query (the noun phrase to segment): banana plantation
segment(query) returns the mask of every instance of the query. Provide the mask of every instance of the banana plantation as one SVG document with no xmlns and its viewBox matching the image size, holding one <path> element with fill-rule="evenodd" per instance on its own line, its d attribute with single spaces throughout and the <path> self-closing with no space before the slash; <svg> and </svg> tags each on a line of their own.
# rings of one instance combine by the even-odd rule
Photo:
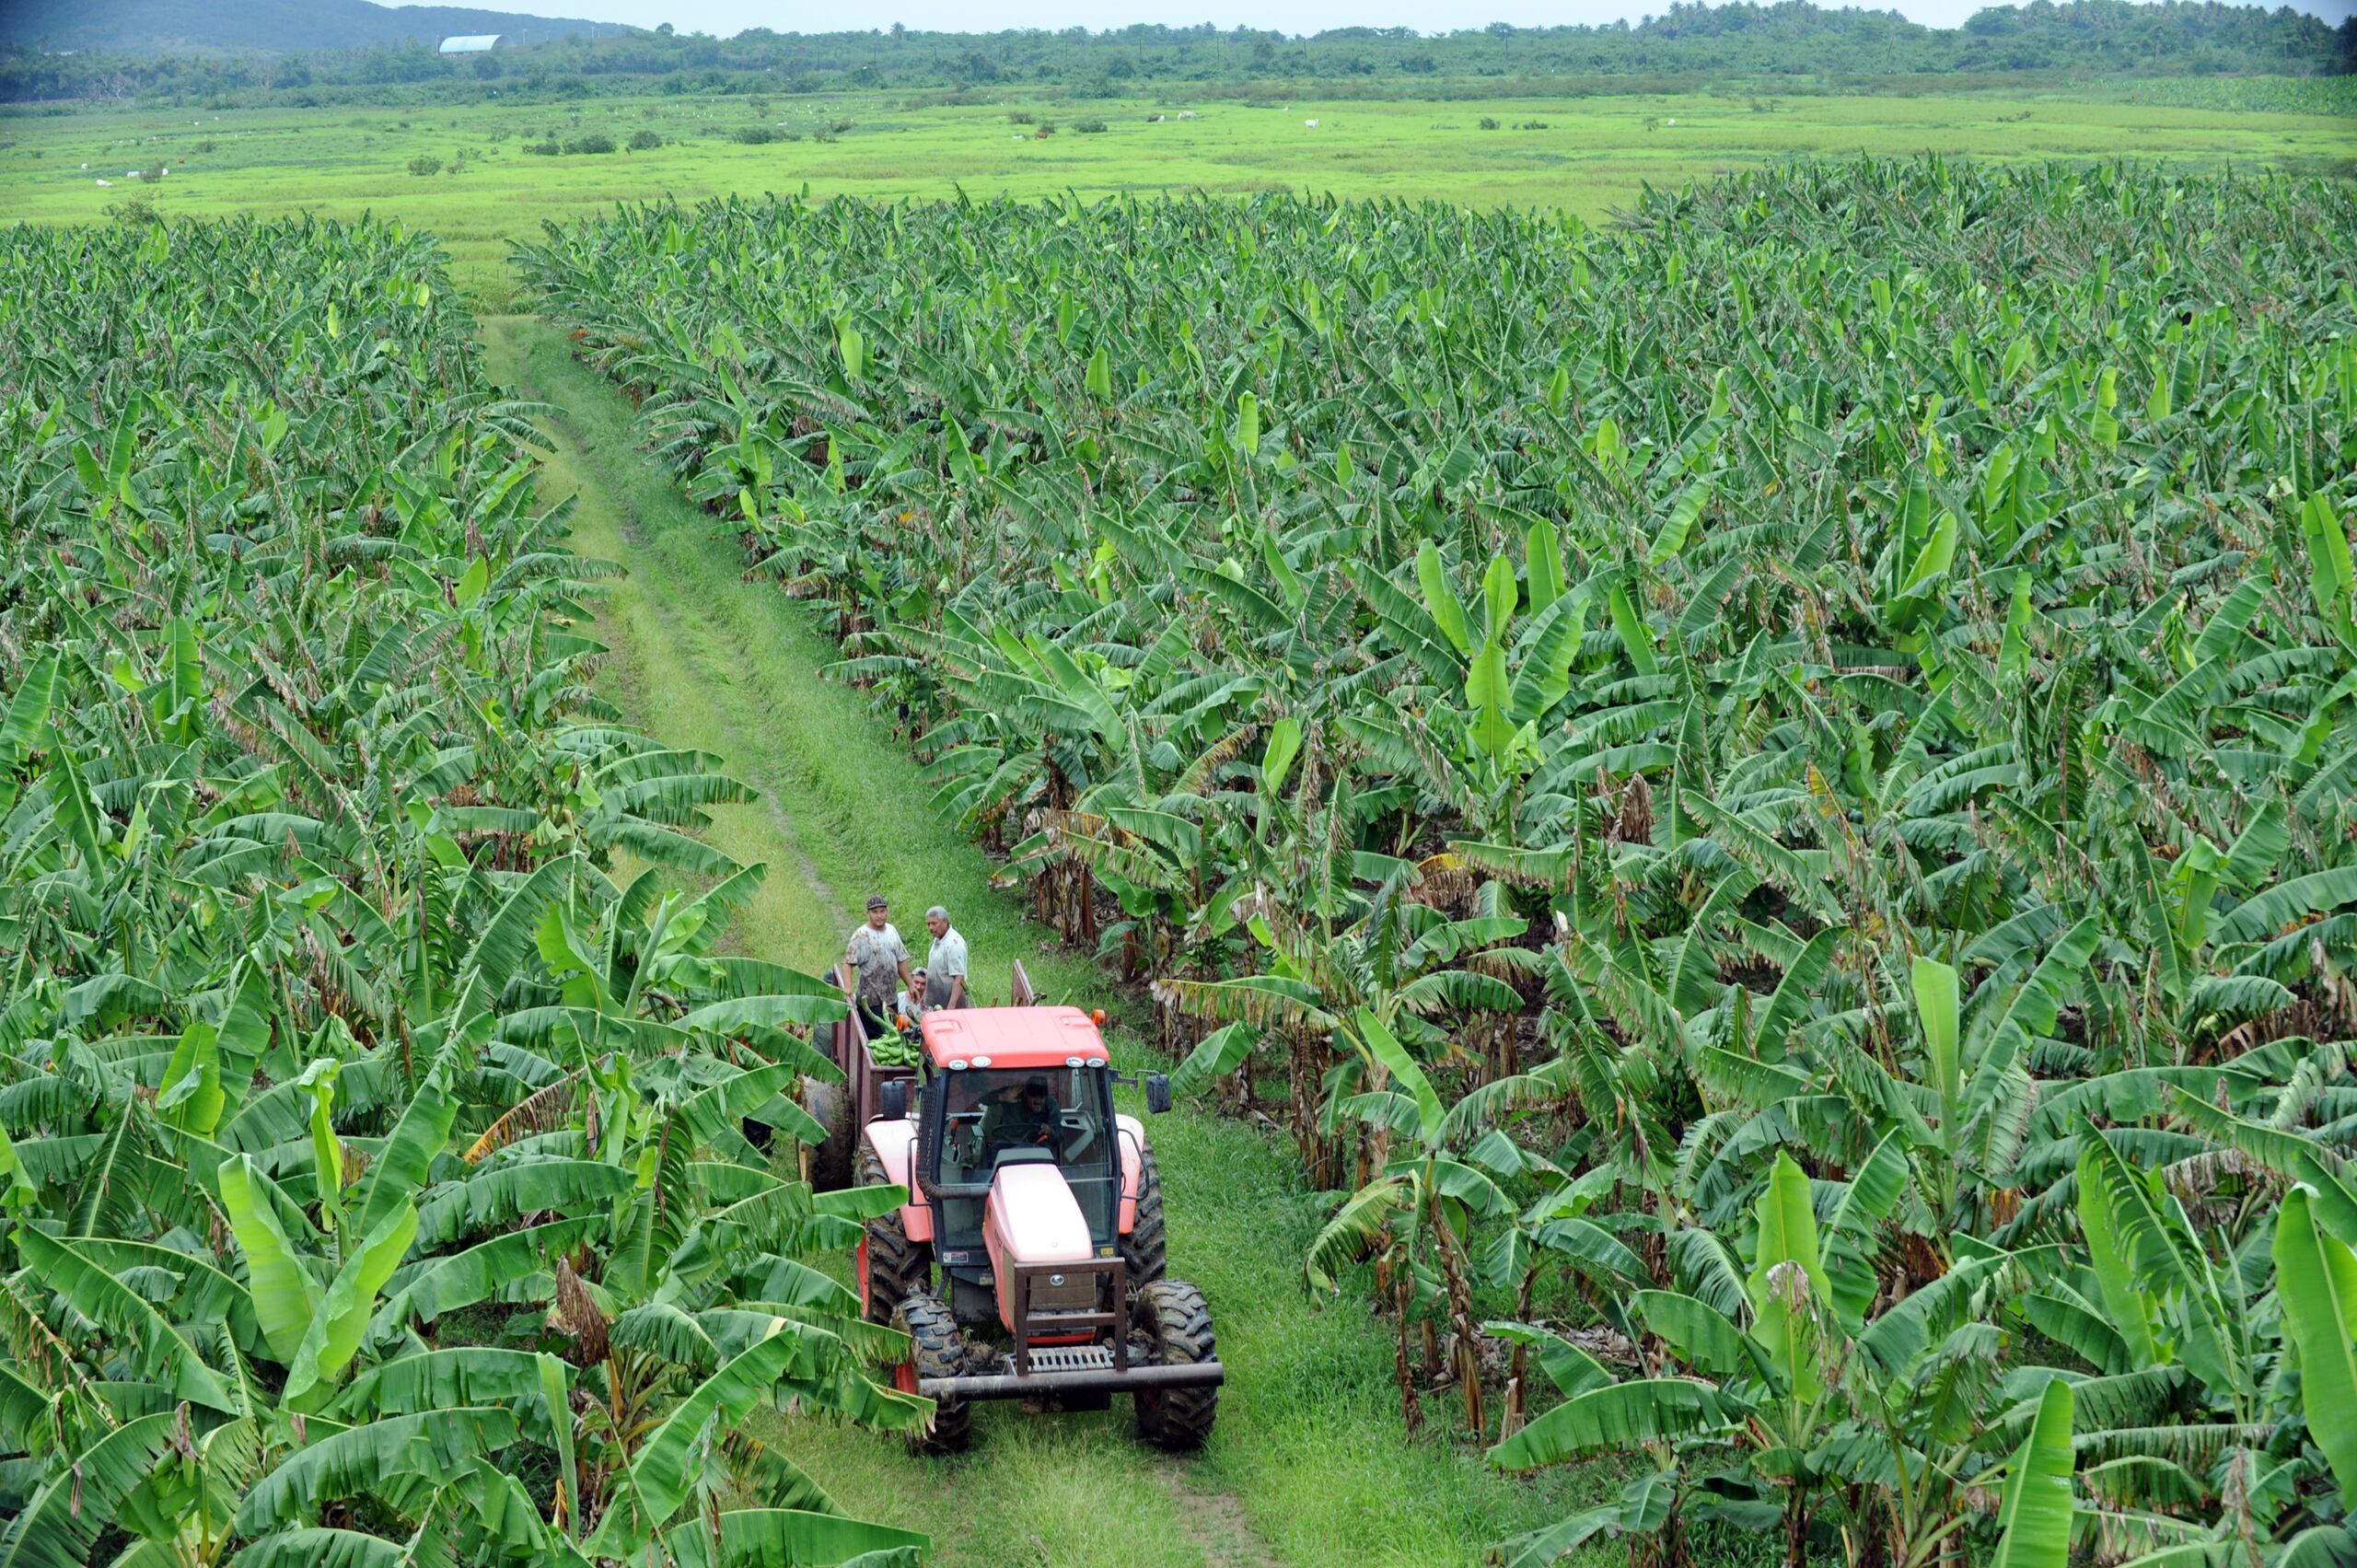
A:
<svg viewBox="0 0 2357 1568">
<path fill-rule="evenodd" d="M 644 441 L 771 577 L 825 618 L 944 812 L 993 849 L 1041 918 L 1142 988 L 1186 1087 L 1275 1127 L 1332 1204 L 1303 1284 L 1394 1326 L 1403 1422 L 1517 1470 L 1604 1458 L 1603 1501 L 1498 1549 L 1517 1566 L 1582 1550 L 1667 1568 L 1748 1534 L 1789 1565 L 2347 1563 L 2357 1487 L 2357 202 L 2345 185 L 2148 170 L 1872 162 L 1730 175 L 1591 227 L 1565 215 L 1292 198 L 651 204 L 551 234 L 517 258 L 535 302 L 640 402 Z M 580 692 L 561 559 L 526 512 L 503 410 L 472 385 L 394 238 L 351 235 L 378 282 L 338 297 L 288 274 L 250 296 L 250 234 L 197 313 L 177 297 L 13 333 L 11 639 L 9 1132 L 17 1139 L 10 1415 L 43 1539 L 107 1514 L 180 1542 L 312 1521 L 398 1441 L 435 1463 L 353 1517 L 691 1554 L 788 1516 L 692 1501 L 659 1458 L 764 1345 L 809 1406 L 889 1424 L 911 1412 L 859 1377 L 872 1342 L 793 1260 L 849 1214 L 762 1178 L 713 1107 L 753 1110 L 819 1004 L 791 981 L 702 957 L 703 904 L 604 879 L 611 849 L 702 870 L 681 830 L 726 784 L 604 724 Z M 514 1298 L 555 1290 L 556 1355 L 439 1347 L 434 1321 L 481 1297 L 478 1226 L 551 1209 Z M 563 1510 L 483 1469 L 499 1442 L 539 1444 L 569 1390 Z M 75 246 L 19 245 L 17 278 L 132 261 Z M 418 1232 L 378 1232 L 385 1185 L 420 1192 Z M 167 1484 L 110 1463 L 115 1449 L 178 1457 Z"/>
<path fill-rule="evenodd" d="M 904 1353 L 812 1259 L 848 1246 L 871 1192 L 818 1196 L 753 1139 L 791 1150 L 806 1119 L 779 1089 L 834 1070 L 806 1043 L 807 1026 L 841 1016 L 840 993 L 793 970 L 718 956 L 714 935 L 760 877 L 698 841 L 704 808 L 744 794 L 712 764 L 621 727 L 591 691 L 577 592 L 598 569 L 562 550 L 563 516 L 536 505 L 525 412 L 489 388 L 433 242 L 389 225 L 298 221 L 0 234 L 0 1562 L 13 1568 L 154 1565 L 915 1563 L 923 1539 L 855 1521 L 746 1426 L 757 1402 L 895 1430 L 924 1420 L 927 1404 L 870 1371 Z"/>
</svg>

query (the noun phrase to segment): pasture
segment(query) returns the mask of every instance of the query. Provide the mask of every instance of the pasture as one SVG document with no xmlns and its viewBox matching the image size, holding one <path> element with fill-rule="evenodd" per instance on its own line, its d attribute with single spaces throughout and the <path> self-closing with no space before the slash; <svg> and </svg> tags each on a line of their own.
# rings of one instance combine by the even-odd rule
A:
<svg viewBox="0 0 2357 1568">
<path fill-rule="evenodd" d="M 1057 100 L 1013 97 L 991 104 L 914 106 L 900 97 L 651 98 L 410 108 L 152 109 L 0 118 L 0 221 L 86 222 L 137 198 L 168 217 L 308 212 L 346 219 L 371 212 L 434 231 L 450 252 L 454 280 L 489 308 L 509 303 L 508 245 L 539 237 L 543 221 L 598 213 L 619 201 L 796 192 L 884 198 L 1132 192 L 1307 192 L 1350 197 L 1443 198 L 1479 206 L 1552 207 L 1592 219 L 1633 205 L 1645 188 L 1668 189 L 1719 172 L 1797 157 L 1925 153 L 1993 159 L 2154 157 L 2189 168 L 2317 168 L 2357 153 L 2357 126 L 2345 117 L 2129 101 L 2125 95 L 1785 97 L 1732 89 L 1724 94 L 1434 101 Z M 536 156 L 528 146 L 578 144 L 602 135 L 618 150 Z M 631 149 L 633 135 L 663 145 Z"/>
</svg>

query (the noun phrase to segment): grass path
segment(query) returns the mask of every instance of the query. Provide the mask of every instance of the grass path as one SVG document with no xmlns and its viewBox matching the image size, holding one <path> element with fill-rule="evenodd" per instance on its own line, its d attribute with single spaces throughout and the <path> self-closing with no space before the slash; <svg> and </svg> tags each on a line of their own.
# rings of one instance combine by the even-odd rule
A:
<svg viewBox="0 0 2357 1568">
<path fill-rule="evenodd" d="M 1405 1441 L 1398 1422 L 1388 1333 L 1356 1299 L 1314 1304 L 1299 1287 L 1299 1260 L 1327 1206 L 1298 1181 L 1289 1148 L 1253 1127 L 1184 1108 L 1150 1125 L 1167 1186 L 1173 1273 L 1199 1282 L 1211 1300 L 1228 1380 L 1213 1440 L 1200 1457 L 1175 1458 L 1136 1445 L 1125 1400 L 1109 1413 L 1029 1420 L 1009 1406 L 982 1407 L 972 1453 L 950 1462 L 913 1460 L 895 1442 L 863 1433 L 784 1423 L 776 1441 L 853 1514 L 932 1534 L 941 1568 L 1051 1568 L 1112 1562 L 1139 1568 L 1434 1568 L 1475 1563 L 1487 1542 L 1557 1516 L 1568 1498 L 1500 1477 L 1451 1444 Z M 737 547 L 634 449 L 628 401 L 570 357 L 563 337 L 534 319 L 506 316 L 483 321 L 493 378 L 552 407 L 544 498 L 575 495 L 574 547 L 628 568 L 600 597 L 599 633 L 612 652 L 600 685 L 631 718 L 669 744 L 712 750 L 762 796 L 760 804 L 720 810 L 711 839 L 728 854 L 771 868 L 761 894 L 739 918 L 733 941 L 744 951 L 815 970 L 838 957 L 854 910 L 872 889 L 887 895 L 904 931 L 929 902 L 944 902 L 970 942 L 981 991 L 1003 998 L 1009 963 L 1021 958 L 1045 996 L 1109 1002 L 1100 976 L 988 887 L 992 864 L 932 815 L 910 758 L 856 690 L 819 675 L 836 654 L 802 609 L 767 584 L 745 581 Z M 1139 1050 L 1116 1019 L 1116 1057 Z"/>
</svg>

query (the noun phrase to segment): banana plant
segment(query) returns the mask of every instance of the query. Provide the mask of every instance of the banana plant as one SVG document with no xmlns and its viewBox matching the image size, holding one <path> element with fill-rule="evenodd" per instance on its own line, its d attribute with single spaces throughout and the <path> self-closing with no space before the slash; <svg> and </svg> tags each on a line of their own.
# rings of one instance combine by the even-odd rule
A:
<svg viewBox="0 0 2357 1568">
<path fill-rule="evenodd" d="M 1469 1434 L 1485 1431 L 1470 1239 L 1476 1221 L 1503 1217 L 1514 1206 L 1499 1181 L 1520 1171 L 1520 1158 L 1510 1141 L 1493 1133 L 1475 1138 L 1462 1119 L 1452 1120 L 1424 1070 L 1373 1008 L 1360 1007 L 1337 1031 L 1359 1055 L 1372 1086 L 1341 1101 L 1341 1113 L 1401 1139 L 1401 1144 L 1368 1181 L 1348 1197 L 1309 1247 L 1306 1275 L 1315 1288 L 1332 1289 L 1344 1267 L 1376 1253 L 1391 1283 L 1399 1344 L 1398 1366 L 1404 1406 L 1415 1410 L 1407 1365 L 1413 1288 L 1420 1256 L 1429 1250 L 1440 1280 L 1443 1307 L 1453 1335 L 1453 1367 Z"/>
</svg>

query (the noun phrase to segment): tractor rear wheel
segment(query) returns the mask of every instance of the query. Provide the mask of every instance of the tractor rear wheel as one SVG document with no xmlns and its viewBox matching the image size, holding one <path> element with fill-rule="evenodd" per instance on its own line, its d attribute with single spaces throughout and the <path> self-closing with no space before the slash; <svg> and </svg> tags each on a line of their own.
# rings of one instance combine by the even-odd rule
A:
<svg viewBox="0 0 2357 1568">
<path fill-rule="evenodd" d="M 1141 1179 L 1132 1230 L 1120 1239 L 1120 1247 L 1129 1288 L 1133 1295 L 1146 1285 L 1163 1279 L 1167 1270 L 1167 1241 L 1159 1168 L 1150 1145 L 1143 1147 Z"/>
<path fill-rule="evenodd" d="M 891 1326 L 909 1334 L 911 1343 L 911 1357 L 896 1369 L 895 1383 L 903 1392 L 917 1393 L 921 1378 L 957 1376 L 965 1369 L 963 1339 L 946 1302 L 923 1288 L 905 1297 L 891 1317 Z M 937 1400 L 931 1431 L 910 1436 L 911 1450 L 923 1455 L 944 1455 L 965 1451 L 970 1443 L 971 1407 L 962 1400 Z"/>
<path fill-rule="evenodd" d="M 907 1237 L 901 1209 L 867 1219 L 855 1260 L 857 1283 L 867 1321 L 888 1324 L 903 1299 L 926 1289 L 930 1283 L 930 1244 Z M 893 1184 L 874 1147 L 863 1140 L 858 1165 L 858 1186 L 864 1188 Z"/>
<path fill-rule="evenodd" d="M 1185 1281 L 1162 1280 L 1144 1286 L 1132 1305 L 1132 1344 L 1147 1365 L 1170 1365 L 1203 1364 L 1216 1359 L 1215 1338 L 1206 1302 L 1199 1288 Z M 1199 1448 L 1207 1438 L 1215 1421 L 1218 1388 L 1207 1387 L 1141 1390 L 1133 1396 L 1139 1438 L 1164 1449 L 1177 1451 Z"/>
<path fill-rule="evenodd" d="M 824 1129 L 824 1139 L 810 1151 L 810 1172 L 815 1190 L 823 1192 L 839 1191 L 851 1185 L 853 1172 L 852 1117 L 848 1087 L 805 1075 L 800 1082 L 800 1105 Z"/>
</svg>

